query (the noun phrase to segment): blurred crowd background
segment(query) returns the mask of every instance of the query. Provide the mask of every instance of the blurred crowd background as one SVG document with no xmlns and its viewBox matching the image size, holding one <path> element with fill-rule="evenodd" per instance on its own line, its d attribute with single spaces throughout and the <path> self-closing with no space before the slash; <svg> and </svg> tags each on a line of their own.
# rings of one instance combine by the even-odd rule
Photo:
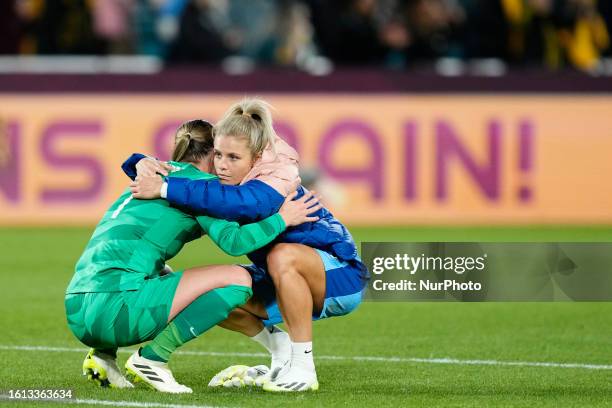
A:
<svg viewBox="0 0 612 408">
<path fill-rule="evenodd" d="M 216 64 L 237 58 L 258 66 L 285 66 L 324 71 L 330 66 L 374 66 L 402 70 L 444 61 L 492 60 L 513 67 L 540 67 L 551 70 L 572 69 L 596 74 L 602 71 L 602 60 L 611 53 L 612 1 L 596 0 L 1 0 L 0 5 L 0 55 L 145 55 L 159 57 L 168 65 L 197 64 Z"/>
</svg>

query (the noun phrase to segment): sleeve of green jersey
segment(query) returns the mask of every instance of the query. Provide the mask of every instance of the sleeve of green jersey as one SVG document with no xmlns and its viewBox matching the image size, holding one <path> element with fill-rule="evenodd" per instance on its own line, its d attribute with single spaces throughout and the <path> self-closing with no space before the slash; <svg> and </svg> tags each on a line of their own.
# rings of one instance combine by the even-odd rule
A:
<svg viewBox="0 0 612 408">
<path fill-rule="evenodd" d="M 286 226 L 281 216 L 277 213 L 258 222 L 243 225 L 225 220 L 204 216 L 196 217 L 197 221 L 218 247 L 231 256 L 241 256 L 249 253 L 266 245 L 272 241 L 285 230 Z"/>
</svg>

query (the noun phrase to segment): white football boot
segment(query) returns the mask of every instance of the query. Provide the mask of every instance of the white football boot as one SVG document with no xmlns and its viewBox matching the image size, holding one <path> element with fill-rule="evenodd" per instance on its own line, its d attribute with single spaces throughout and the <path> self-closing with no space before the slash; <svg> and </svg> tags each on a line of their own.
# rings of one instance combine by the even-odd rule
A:
<svg viewBox="0 0 612 408">
<path fill-rule="evenodd" d="M 319 388 L 316 372 L 314 368 L 310 369 L 302 366 L 289 364 L 286 368 L 281 369 L 275 379 L 263 384 L 263 390 L 273 392 L 292 392 L 315 391 Z"/>
<path fill-rule="evenodd" d="M 167 363 L 152 360 L 141 357 L 138 350 L 130 356 L 125 365 L 127 372 L 128 378 L 132 379 L 133 383 L 137 383 L 142 382 L 154 389 L 161 392 L 172 393 L 193 393 L 192 389 L 184 385 L 178 383 L 173 376 L 169 368 Z"/>
<path fill-rule="evenodd" d="M 272 381 L 280 374 L 282 370 L 288 370 L 291 360 L 292 351 L 290 338 L 288 333 L 284 332 L 273 326 L 272 329 L 267 328 L 272 336 L 274 336 L 274 351 L 271 355 L 271 362 L 269 372 L 262 376 L 258 376 L 255 380 L 254 386 L 261 387 L 266 383 Z"/>
<path fill-rule="evenodd" d="M 116 358 L 110 355 L 97 351 L 92 348 L 88 353 L 85 358 L 82 365 L 83 373 L 89 380 L 102 387 L 121 388 L 134 388 L 133 384 L 126 379 L 122 374 L 117 365 Z"/>
<path fill-rule="evenodd" d="M 260 376 L 255 379 L 254 385 L 261 388 L 265 384 L 271 381 L 274 381 L 277 376 L 284 372 L 288 370 L 290 366 L 290 359 L 288 360 L 283 360 L 282 365 L 278 365 L 271 369 L 264 375 Z"/>
</svg>

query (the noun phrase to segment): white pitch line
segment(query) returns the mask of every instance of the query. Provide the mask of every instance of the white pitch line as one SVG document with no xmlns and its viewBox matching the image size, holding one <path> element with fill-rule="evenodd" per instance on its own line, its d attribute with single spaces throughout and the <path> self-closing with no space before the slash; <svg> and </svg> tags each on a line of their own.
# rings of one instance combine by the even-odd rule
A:
<svg viewBox="0 0 612 408">
<path fill-rule="evenodd" d="M 0 400 L 7 400 L 17 402 L 44 402 L 70 404 L 78 404 L 110 406 L 125 407 L 148 408 L 221 408 L 219 407 L 200 405 L 173 404 L 169 404 L 153 402 L 139 402 L 115 400 L 78 399 L 11 399 L 9 395 L 0 395 Z"/>
<path fill-rule="evenodd" d="M 360 356 L 340 356 L 316 355 L 314 359 L 323 360 L 346 361 L 360 361 L 379 362 L 402 363 L 444 364 L 457 365 L 478 365 L 528 367 L 569 368 L 575 368 L 595 370 L 612 370 L 612 365 L 604 364 L 570 363 L 544 362 L 516 361 L 482 360 L 468 360 L 449 358 L 427 358 L 405 357 Z M 0 350 L 17 351 L 71 352 L 86 353 L 87 349 L 79 348 L 53 347 L 41 346 L 16 346 L 0 345 Z M 269 355 L 265 353 L 221 352 L 191 351 L 178 351 L 175 353 L 181 355 L 204 356 L 237 357 L 246 357 L 250 358 L 261 357 L 268 357 Z M 136 349 L 120 349 L 119 352 L 126 353 L 133 353 Z"/>
</svg>

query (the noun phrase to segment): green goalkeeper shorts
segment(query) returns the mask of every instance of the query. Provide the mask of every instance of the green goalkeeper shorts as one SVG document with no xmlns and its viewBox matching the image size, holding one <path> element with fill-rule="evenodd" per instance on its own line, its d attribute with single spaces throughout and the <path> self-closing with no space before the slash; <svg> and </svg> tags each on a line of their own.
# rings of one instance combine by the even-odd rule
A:
<svg viewBox="0 0 612 408">
<path fill-rule="evenodd" d="M 111 292 L 67 294 L 65 298 L 65 303 L 68 326 L 76 337 L 83 343 L 88 346 L 99 349 L 111 349 L 119 347 L 133 345 L 150 340 L 166 327 L 176 289 L 182 276 L 182 270 L 164 276 L 146 280 L 144 285 L 140 289 L 120 292 Z"/>
</svg>

